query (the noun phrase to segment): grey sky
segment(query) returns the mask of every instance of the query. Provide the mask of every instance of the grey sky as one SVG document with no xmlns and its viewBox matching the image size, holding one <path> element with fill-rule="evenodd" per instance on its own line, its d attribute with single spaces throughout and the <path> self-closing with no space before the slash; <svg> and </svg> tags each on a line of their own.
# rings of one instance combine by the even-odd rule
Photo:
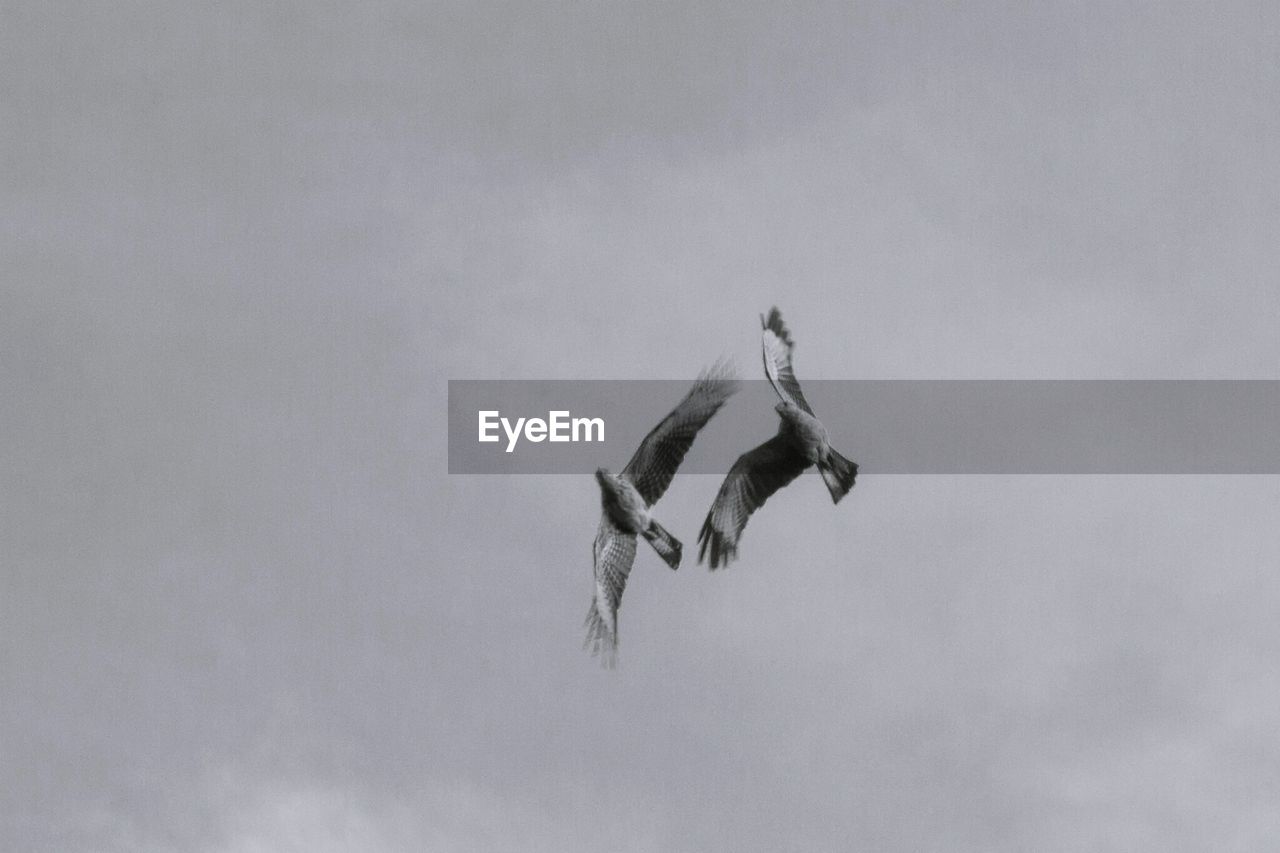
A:
<svg viewBox="0 0 1280 853">
<path fill-rule="evenodd" d="M 714 577 L 690 561 L 675 575 L 642 551 L 621 609 L 621 669 L 606 674 L 579 650 L 599 492 L 591 478 L 446 476 L 445 383 L 448 378 L 687 378 L 722 353 L 756 365 L 757 314 L 777 302 L 797 338 L 796 372 L 807 378 L 1278 378 L 1280 16 L 1271 4 L 656 5 L 516 4 L 28 4 L 0 6 L 0 258 L 0 542 L 0 848 L 49 851 L 488 850 L 1258 850 L 1280 838 L 1280 626 L 1280 481 L 1273 477 L 867 477 L 837 509 L 813 476 L 786 489 L 752 519 L 738 564 Z M 659 509 L 688 549 L 718 484 L 715 477 L 679 477 Z"/>
</svg>

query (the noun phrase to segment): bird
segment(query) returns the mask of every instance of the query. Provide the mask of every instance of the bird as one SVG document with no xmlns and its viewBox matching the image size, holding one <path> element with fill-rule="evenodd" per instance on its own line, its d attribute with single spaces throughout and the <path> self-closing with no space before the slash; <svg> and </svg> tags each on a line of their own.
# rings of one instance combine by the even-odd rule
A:
<svg viewBox="0 0 1280 853">
<path fill-rule="evenodd" d="M 664 419 L 647 434 L 626 466 L 617 474 L 600 467 L 594 474 L 601 491 L 602 513 L 592 549 L 595 589 L 585 623 L 587 633 L 584 645 L 610 669 L 616 665 L 618 641 L 618 612 L 624 588 L 636 554 L 637 535 L 644 538 L 673 571 L 681 565 L 682 543 L 653 518 L 650 509 L 667 489 L 697 434 L 740 387 L 732 364 L 721 359 L 701 374 L 686 395 Z"/>
<path fill-rule="evenodd" d="M 858 466 L 831 447 L 824 425 L 817 419 L 802 392 L 792 366 L 793 341 L 775 305 L 767 317 L 761 314 L 763 359 L 766 375 L 781 401 L 774 408 L 780 418 L 779 431 L 770 439 L 739 457 L 723 481 L 699 534 L 699 563 L 708 557 L 711 570 L 726 566 L 737 557 L 738 543 L 749 518 L 769 497 L 792 481 L 811 465 L 817 466 L 835 505 L 854 487 Z"/>
</svg>

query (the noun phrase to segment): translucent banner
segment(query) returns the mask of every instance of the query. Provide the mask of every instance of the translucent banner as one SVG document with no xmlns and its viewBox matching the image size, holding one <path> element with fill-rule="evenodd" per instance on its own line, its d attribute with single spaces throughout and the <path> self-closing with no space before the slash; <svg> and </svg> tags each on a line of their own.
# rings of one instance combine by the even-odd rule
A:
<svg viewBox="0 0 1280 853">
<path fill-rule="evenodd" d="M 862 474 L 1280 474 L 1280 380 L 1027 381 L 805 380 L 803 390 L 835 448 L 859 464 Z M 450 380 L 449 385 L 449 474 L 589 474 L 599 467 L 621 470 L 646 434 L 685 396 L 693 380 Z M 739 456 L 777 432 L 776 395 L 766 380 L 748 380 L 699 434 L 679 472 L 723 475 Z"/>
</svg>

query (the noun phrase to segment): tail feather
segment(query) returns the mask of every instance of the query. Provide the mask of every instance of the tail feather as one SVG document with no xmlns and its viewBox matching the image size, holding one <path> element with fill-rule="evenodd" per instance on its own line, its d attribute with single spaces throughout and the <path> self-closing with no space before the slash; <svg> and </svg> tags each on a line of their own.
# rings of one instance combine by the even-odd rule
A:
<svg viewBox="0 0 1280 853">
<path fill-rule="evenodd" d="M 837 504 L 854 486 L 858 468 L 856 463 L 844 457 L 833 449 L 829 448 L 826 458 L 818 464 L 819 471 L 830 493 L 833 503 Z"/>
<path fill-rule="evenodd" d="M 669 532 L 656 521 L 651 520 L 649 528 L 643 534 L 644 538 L 650 543 L 658 554 L 673 570 L 678 569 L 681 561 L 682 551 L 682 544 Z"/>
</svg>

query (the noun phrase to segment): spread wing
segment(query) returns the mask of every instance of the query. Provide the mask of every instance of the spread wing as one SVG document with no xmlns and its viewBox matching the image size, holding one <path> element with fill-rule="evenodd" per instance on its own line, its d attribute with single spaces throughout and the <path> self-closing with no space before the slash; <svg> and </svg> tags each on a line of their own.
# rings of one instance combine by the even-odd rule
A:
<svg viewBox="0 0 1280 853">
<path fill-rule="evenodd" d="M 617 636 L 617 615 L 622 595 L 636 553 L 636 537 L 621 530 L 612 523 L 607 514 L 603 514 L 593 546 L 595 593 L 585 621 L 587 633 L 583 648 L 590 648 L 593 655 L 603 655 L 603 663 L 611 668 L 616 662 Z"/>
<path fill-rule="evenodd" d="M 739 384 L 731 365 L 722 361 L 703 372 L 683 400 L 646 436 L 633 456 L 621 473 L 632 482 L 649 507 L 662 496 L 698 433 L 737 389 Z"/>
<path fill-rule="evenodd" d="M 792 448 L 789 440 L 781 433 L 739 457 L 724 480 L 703 525 L 699 537 L 699 562 L 710 552 L 710 569 L 715 569 L 729 564 L 736 556 L 738 542 L 750 516 L 773 494 L 796 478 L 810 463 Z"/>
<path fill-rule="evenodd" d="M 778 395 L 785 402 L 791 402 L 809 414 L 815 414 L 805 399 L 792 367 L 792 352 L 794 344 L 777 308 L 773 307 L 767 317 L 761 317 L 763 331 L 762 338 L 763 360 L 766 374 Z"/>
</svg>

